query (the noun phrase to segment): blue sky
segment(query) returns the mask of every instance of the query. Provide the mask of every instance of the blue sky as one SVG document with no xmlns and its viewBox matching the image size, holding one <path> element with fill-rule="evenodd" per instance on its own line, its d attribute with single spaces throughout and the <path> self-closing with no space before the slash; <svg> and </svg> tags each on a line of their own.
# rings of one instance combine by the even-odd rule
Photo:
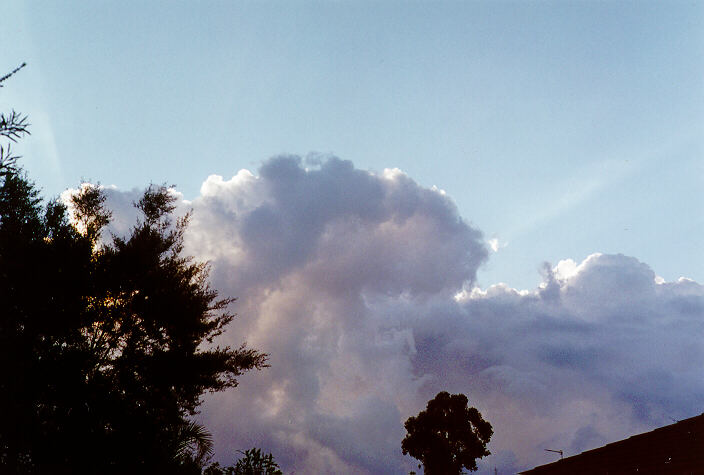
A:
<svg viewBox="0 0 704 475">
<path fill-rule="evenodd" d="M 6 70 L 25 60 L 30 66 L 3 91 L 3 100 L 32 115 L 35 135 L 24 147 L 46 149 L 47 153 L 26 153 L 25 165 L 48 194 L 55 194 L 85 178 L 129 189 L 152 181 L 174 183 L 189 198 L 195 197 L 204 178 L 213 173 L 228 177 L 279 153 L 330 153 L 370 170 L 398 167 L 423 185 L 443 188 L 456 202 L 463 217 L 506 245 L 479 275 L 484 286 L 499 280 L 528 289 L 536 284 L 541 262 L 584 257 L 595 251 L 639 255 L 669 279 L 684 275 L 704 281 L 704 254 L 697 238 L 704 233 L 701 204 L 704 97 L 704 7 L 698 2 L 301 2 L 121 2 L 25 3 L 5 7 L 2 26 L 9 45 L 1 54 Z"/>
<path fill-rule="evenodd" d="M 477 282 L 483 289 L 500 282 L 517 289 L 536 289 L 543 263 L 572 259 L 578 264 L 593 253 L 633 255 L 669 282 L 684 276 L 704 283 L 704 159 L 704 5 L 700 2 L 369 2 L 27 2 L 4 5 L 0 21 L 4 37 L 0 65 L 8 71 L 25 60 L 29 65 L 0 91 L 0 104 L 29 114 L 33 135 L 18 146 L 26 169 L 48 196 L 55 196 L 85 178 L 126 191 L 153 182 L 175 184 L 187 200 L 196 200 L 207 177 L 216 174 L 228 180 L 244 168 L 256 174 L 264 161 L 281 153 L 323 158 L 333 155 L 380 176 L 385 168 L 399 168 L 423 188 L 438 187 L 456 204 L 459 215 L 498 247 L 477 271 Z"/>
</svg>

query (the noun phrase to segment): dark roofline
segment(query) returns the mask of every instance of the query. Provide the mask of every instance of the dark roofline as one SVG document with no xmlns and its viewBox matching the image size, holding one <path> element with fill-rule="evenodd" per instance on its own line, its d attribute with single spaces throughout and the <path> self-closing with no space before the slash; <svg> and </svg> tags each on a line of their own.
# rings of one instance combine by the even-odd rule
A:
<svg viewBox="0 0 704 475">
<path fill-rule="evenodd" d="M 616 451 L 628 448 L 628 446 L 635 446 L 644 441 L 651 438 L 656 439 L 662 436 L 666 436 L 668 432 L 674 434 L 696 425 L 704 425 L 704 412 L 702 414 L 665 426 L 643 433 L 631 436 L 625 439 L 607 444 L 601 447 L 593 449 L 553 462 L 535 467 L 534 468 L 523 472 L 518 472 L 521 474 L 528 474 L 551 471 L 574 464 L 579 459 L 585 460 L 601 453 Z"/>
</svg>

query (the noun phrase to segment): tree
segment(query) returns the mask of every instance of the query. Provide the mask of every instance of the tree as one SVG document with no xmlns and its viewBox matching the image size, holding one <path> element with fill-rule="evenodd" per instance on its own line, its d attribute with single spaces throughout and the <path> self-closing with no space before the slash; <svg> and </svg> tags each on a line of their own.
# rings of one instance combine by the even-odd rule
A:
<svg viewBox="0 0 704 475">
<path fill-rule="evenodd" d="M 262 449 L 254 448 L 243 452 L 242 451 L 243 457 L 238 460 L 234 467 L 233 475 L 282 475 L 278 465 L 274 460 L 273 456 L 271 453 L 264 455 L 261 450 Z"/>
<path fill-rule="evenodd" d="M 234 466 L 221 467 L 217 462 L 210 465 L 203 471 L 203 475 L 282 475 L 279 465 L 275 461 L 272 453 L 262 454 L 262 450 L 257 448 L 252 448 L 243 452 L 239 451 L 243 456 L 238 460 Z"/>
<path fill-rule="evenodd" d="M 205 428 L 191 421 L 205 393 L 235 387 L 242 372 L 267 366 L 267 355 L 243 345 L 236 348 L 214 346 L 213 339 L 222 333 L 235 316 L 226 310 L 232 299 L 221 299 L 208 284 L 208 266 L 181 255 L 188 216 L 173 220 L 176 198 L 166 186 L 150 186 L 136 205 L 142 216 L 126 237 L 102 237 L 111 217 L 99 186 L 83 185 L 71 204 L 73 216 L 65 204 L 55 200 L 43 206 L 38 191 L 13 158 L 0 160 L 0 367 L 4 368 L 0 384 L 0 473 L 200 473 L 212 449 L 212 439 Z M 16 118 L 0 124 L 0 134 L 11 140 L 17 137 L 2 133 L 12 125 L 27 123 Z"/>
<path fill-rule="evenodd" d="M 491 425 L 483 419 L 478 410 L 473 407 L 468 407 L 468 398 L 462 394 L 451 395 L 443 390 L 427 403 L 427 408 L 416 416 L 408 418 L 404 425 L 408 433 L 402 442 L 402 451 L 421 461 L 425 474 L 461 474 L 465 468 L 471 471 L 477 470 L 476 460 L 490 454 L 486 447 L 493 433 Z"/>
</svg>

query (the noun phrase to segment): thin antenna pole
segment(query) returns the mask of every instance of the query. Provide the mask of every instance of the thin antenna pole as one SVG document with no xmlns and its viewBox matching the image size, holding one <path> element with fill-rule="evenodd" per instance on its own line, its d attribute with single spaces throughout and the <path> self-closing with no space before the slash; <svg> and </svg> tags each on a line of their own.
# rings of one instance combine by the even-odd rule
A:
<svg viewBox="0 0 704 475">
<path fill-rule="evenodd" d="M 561 454 L 560 455 L 560 460 L 564 459 L 563 458 L 563 452 L 562 450 L 544 449 L 546 451 L 557 453 Z"/>
</svg>

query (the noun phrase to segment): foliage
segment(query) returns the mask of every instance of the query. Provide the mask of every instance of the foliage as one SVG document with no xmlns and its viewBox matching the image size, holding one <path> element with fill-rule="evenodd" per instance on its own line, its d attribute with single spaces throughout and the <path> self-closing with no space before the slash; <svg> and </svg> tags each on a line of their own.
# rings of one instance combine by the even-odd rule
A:
<svg viewBox="0 0 704 475">
<path fill-rule="evenodd" d="M 402 451 L 421 461 L 425 474 L 461 474 L 465 468 L 471 471 L 477 470 L 476 460 L 490 454 L 486 447 L 493 433 L 491 425 L 483 419 L 478 410 L 473 407 L 468 408 L 468 398 L 462 394 L 451 395 L 444 391 L 437 394 L 435 398 L 428 402 L 426 410 L 420 412 L 417 416 L 408 418 L 405 424 L 407 434 L 402 443 Z"/>
<path fill-rule="evenodd" d="M 253 448 L 243 452 L 239 451 L 243 456 L 238 460 L 234 466 L 221 467 L 217 462 L 212 464 L 203 471 L 203 475 L 282 475 L 279 465 L 275 461 L 271 453 L 263 455 L 261 449 Z"/>
<path fill-rule="evenodd" d="M 282 475 L 278 465 L 274 460 L 273 456 L 271 453 L 264 455 L 262 454 L 261 449 L 253 448 L 242 452 L 243 457 L 239 459 L 234 467 L 234 475 Z"/>
<path fill-rule="evenodd" d="M 237 348 L 213 346 L 213 338 L 222 333 L 235 316 L 225 310 L 232 299 L 218 299 L 217 292 L 207 285 L 208 267 L 182 255 L 183 239 L 189 216 L 173 221 L 175 197 L 165 186 L 150 186 L 137 204 L 143 215 L 127 236 L 101 240 L 102 232 L 111 219 L 99 187 L 84 184 L 72 202 L 73 217 L 63 203 L 54 200 L 43 206 L 37 189 L 15 162 L 0 161 L 0 368 L 0 403 L 5 411 L 0 421 L 0 473 L 198 473 L 212 451 L 212 439 L 204 427 L 191 422 L 204 393 L 235 387 L 242 372 L 266 366 L 266 355 L 243 345 Z"/>
<path fill-rule="evenodd" d="M 206 460 L 213 452 L 213 442 L 212 435 L 201 425 L 193 421 L 191 421 L 180 427 L 176 434 L 175 441 L 176 445 L 172 451 L 176 456 L 177 460 L 186 462 L 190 461 L 194 461 L 198 466 L 202 466 Z"/>
<path fill-rule="evenodd" d="M 27 121 L 27 117 L 13 110 L 7 114 L 0 112 L 0 137 L 4 137 L 13 142 L 25 135 L 29 134 L 29 124 Z M 0 144 L 0 177 L 3 177 L 9 171 L 15 169 L 14 166 L 18 156 L 13 155 L 11 148 L 11 143 Z M 2 83 L 26 66 L 26 62 L 9 73 L 0 78 L 0 87 L 4 87 Z"/>
</svg>

